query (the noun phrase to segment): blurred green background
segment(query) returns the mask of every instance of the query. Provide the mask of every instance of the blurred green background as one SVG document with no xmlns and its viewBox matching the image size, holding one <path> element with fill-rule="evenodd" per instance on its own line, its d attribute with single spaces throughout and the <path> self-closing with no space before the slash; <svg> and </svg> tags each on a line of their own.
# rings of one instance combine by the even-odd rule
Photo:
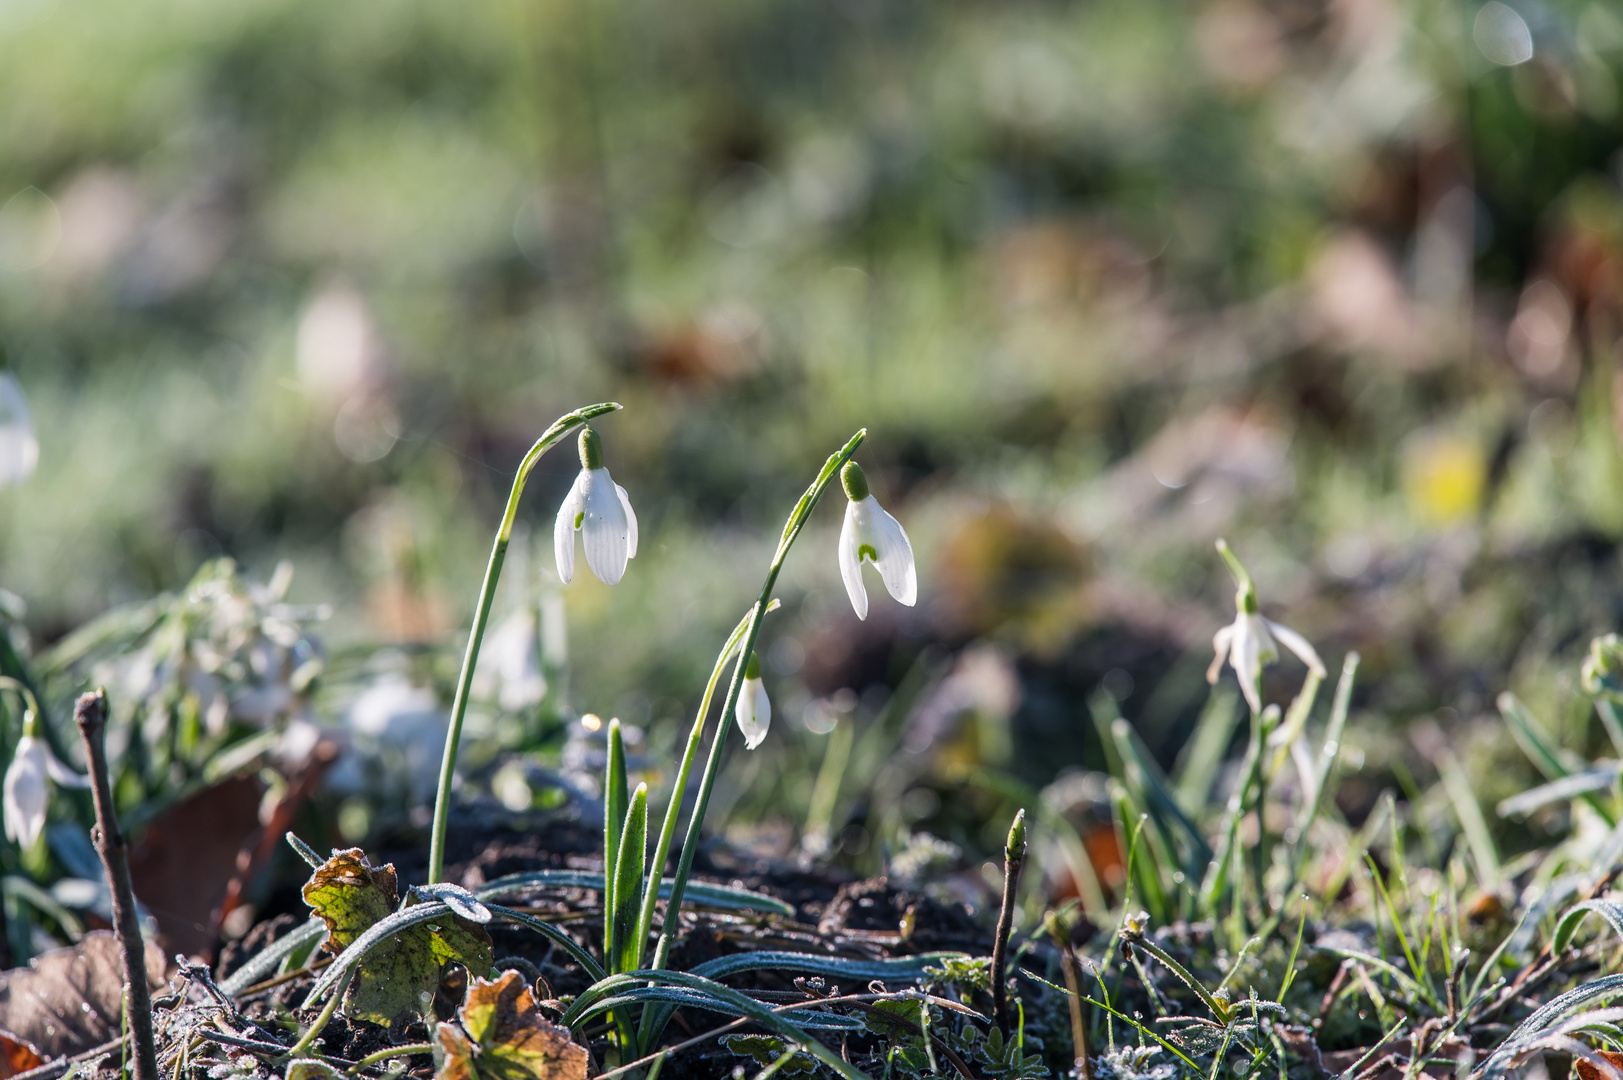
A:
<svg viewBox="0 0 1623 1080">
<path fill-rule="evenodd" d="M 0 494 L 0 586 L 22 597 L 36 650 L 108 608 L 183 585 L 206 559 L 227 553 L 260 580 L 290 559 L 293 601 L 333 605 L 319 632 L 332 648 L 429 643 L 456 658 L 513 469 L 535 435 L 570 407 L 611 398 L 627 408 L 600 423 L 609 467 L 637 507 L 643 541 L 623 584 L 608 590 L 582 571 L 561 594 L 570 632 L 566 710 L 621 716 L 665 747 L 684 730 L 715 649 L 757 591 L 782 519 L 823 458 L 860 425 L 872 432 L 860 456 L 879 499 L 907 525 L 919 557 L 920 605 L 908 611 L 877 595 L 866 624 L 851 613 L 834 564 L 840 500 L 824 505 L 791 559 L 764 640 L 780 736 L 731 776 L 753 819 L 816 817 L 815 773 L 837 717 L 893 734 L 841 795 L 859 799 L 899 740 L 901 768 L 951 778 L 991 766 L 1043 785 L 1067 765 L 1099 765 L 1088 699 L 1103 687 L 1169 761 L 1205 700 L 1210 635 L 1232 616 L 1232 588 L 1210 545 L 1227 535 L 1260 582 L 1264 611 L 1310 636 L 1332 666 L 1359 647 L 1364 740 L 1379 742 L 1379 717 L 1470 727 L 1508 686 L 1553 717 L 1578 715 L 1574 658 L 1623 613 L 1623 472 L 1614 388 L 1623 320 L 1623 8 L 1609 0 L 1011 0 L 701 0 L 472 0 L 466 4 L 24 0 L 0 16 L 0 345 L 33 404 L 42 450 L 37 474 Z M 551 518 L 577 466 L 564 450 L 541 462 L 522 507 L 535 550 L 510 562 L 509 606 L 549 592 Z M 961 840 L 984 807 L 949 808 L 926 788 L 896 813 Z"/>
</svg>

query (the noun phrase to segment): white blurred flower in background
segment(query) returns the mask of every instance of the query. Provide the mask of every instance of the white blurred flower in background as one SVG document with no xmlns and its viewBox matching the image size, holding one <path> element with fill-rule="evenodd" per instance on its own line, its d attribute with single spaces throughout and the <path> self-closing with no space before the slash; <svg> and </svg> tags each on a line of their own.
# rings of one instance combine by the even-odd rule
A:
<svg viewBox="0 0 1623 1080">
<path fill-rule="evenodd" d="M 0 370 L 0 488 L 22 482 L 32 475 L 37 465 L 39 448 L 34 426 L 25 397 L 15 377 L 8 372 Z"/>
</svg>

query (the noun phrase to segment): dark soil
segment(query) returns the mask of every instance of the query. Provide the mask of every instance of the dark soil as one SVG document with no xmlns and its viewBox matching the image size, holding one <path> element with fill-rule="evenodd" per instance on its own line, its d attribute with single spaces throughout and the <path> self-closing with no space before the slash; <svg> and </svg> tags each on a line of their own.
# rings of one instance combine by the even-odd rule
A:
<svg viewBox="0 0 1623 1080">
<path fill-rule="evenodd" d="M 782 862 L 737 853 L 713 842 L 702 849 L 695 863 L 695 879 L 766 893 L 794 907 L 795 919 L 683 912 L 683 931 L 668 966 L 678 970 L 743 950 L 782 949 L 837 956 L 879 959 L 942 951 L 988 954 L 995 912 L 977 914 L 889 884 L 885 879 L 858 880 L 832 869 L 801 869 Z M 545 869 L 601 870 L 601 829 L 572 816 L 501 818 L 482 808 L 452 816 L 447 879 L 473 889 L 502 876 Z M 506 966 L 540 976 L 553 996 L 578 995 L 590 981 L 557 945 L 521 927 L 493 922 L 489 927 L 498 972 Z M 601 954 L 602 911 L 596 890 L 548 888 L 506 902 L 565 929 L 595 955 Z M 391 1045 L 431 1040 L 430 1026 L 420 1022 L 391 1029 L 335 1015 L 313 1048 L 321 1054 L 353 1061 Z M 226 945 L 215 968 L 222 979 L 249 957 L 304 922 L 309 913 L 297 899 L 297 881 L 279 886 L 271 906 L 283 909 L 265 916 L 241 940 Z M 308 977 L 247 997 L 242 1014 L 268 1031 L 278 1031 L 309 989 Z M 426 878 L 426 837 L 393 836 L 368 853 L 373 863 L 392 862 L 403 885 Z M 683 1053 L 666 1064 L 664 1077 L 729 1078 L 739 1060 L 713 1044 Z M 452 966 L 436 1001 L 436 1011 L 449 1016 L 461 1001 L 466 974 Z M 684 1037 L 719 1026 L 714 1014 L 687 1015 L 679 1009 L 672 1021 L 670 1035 Z M 795 980 L 789 974 L 751 972 L 741 989 L 795 991 Z M 426 1054 L 411 1060 L 412 1075 L 430 1076 L 434 1063 Z M 607 1033 L 600 1024 L 575 1036 L 588 1044 Z M 601 1061 L 603 1045 L 594 1045 L 594 1060 Z"/>
</svg>

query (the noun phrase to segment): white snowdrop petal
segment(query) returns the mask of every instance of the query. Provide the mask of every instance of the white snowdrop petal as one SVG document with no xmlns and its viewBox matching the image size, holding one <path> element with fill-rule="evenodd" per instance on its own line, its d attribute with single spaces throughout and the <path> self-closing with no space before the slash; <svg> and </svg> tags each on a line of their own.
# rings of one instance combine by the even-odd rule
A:
<svg viewBox="0 0 1623 1080">
<path fill-rule="evenodd" d="M 47 773 L 51 779 L 61 786 L 79 789 L 90 789 L 92 785 L 89 777 L 76 772 L 58 760 L 42 742 L 41 747 L 44 751 L 43 758 Z"/>
<path fill-rule="evenodd" d="M 1312 644 L 1301 635 L 1287 627 L 1269 620 L 1264 620 L 1266 630 L 1271 631 L 1271 635 L 1298 657 L 1311 670 L 1322 679 L 1327 675 L 1327 670 Z"/>
<path fill-rule="evenodd" d="M 1248 632 L 1257 642 L 1257 658 L 1259 674 L 1261 667 L 1277 662 L 1279 658 L 1278 648 L 1269 630 L 1270 623 L 1258 614 L 1251 614 L 1246 616 Z"/>
<path fill-rule="evenodd" d="M 878 555 L 876 563 L 886 587 L 891 596 L 903 605 L 914 606 L 917 598 L 917 583 L 914 557 L 910 541 L 900 523 L 870 496 L 866 500 L 873 543 Z"/>
<path fill-rule="evenodd" d="M 559 510 L 555 523 L 554 537 L 556 566 L 560 580 L 566 584 L 572 580 L 575 557 L 575 520 L 582 510 L 584 489 L 589 482 L 589 473 L 583 469 L 577 476 Z"/>
<path fill-rule="evenodd" d="M 858 549 L 860 544 L 859 533 L 864 532 L 865 515 L 861 504 L 848 501 L 838 547 L 838 559 L 841 576 L 852 605 L 859 618 L 865 620 L 868 609 L 867 595 L 862 581 Z"/>
<path fill-rule="evenodd" d="M 1253 712 L 1260 712 L 1262 707 L 1259 687 L 1261 670 L 1260 643 L 1248 624 L 1242 624 L 1236 628 L 1232 649 L 1232 663 L 1247 701 Z"/>
<path fill-rule="evenodd" d="M 603 584 L 614 585 L 622 579 L 627 564 L 628 528 L 625 512 L 614 484 L 607 469 L 590 470 L 584 501 L 584 519 L 581 528 L 587 564 Z"/>
<path fill-rule="evenodd" d="M 48 798 L 44 745 L 25 735 L 19 742 L 16 753 L 5 777 L 3 789 L 3 806 L 6 834 L 26 850 L 33 846 L 44 828 Z"/>
<path fill-rule="evenodd" d="M 763 742 L 769 729 L 771 717 L 771 704 L 762 680 L 745 678 L 735 710 L 735 717 L 741 731 L 745 737 L 747 749 L 753 750 Z"/>
<path fill-rule="evenodd" d="M 1206 676 L 1208 683 L 1215 683 L 1220 675 L 1223 664 L 1228 661 L 1231 642 L 1236 629 L 1230 624 L 1222 627 L 1214 635 L 1213 640 L 1214 658 L 1207 671 Z"/>
<path fill-rule="evenodd" d="M 638 522 L 626 491 L 622 486 L 615 485 L 621 503 L 626 517 L 628 529 L 627 550 L 627 558 L 633 558 L 637 555 L 638 543 Z"/>
</svg>

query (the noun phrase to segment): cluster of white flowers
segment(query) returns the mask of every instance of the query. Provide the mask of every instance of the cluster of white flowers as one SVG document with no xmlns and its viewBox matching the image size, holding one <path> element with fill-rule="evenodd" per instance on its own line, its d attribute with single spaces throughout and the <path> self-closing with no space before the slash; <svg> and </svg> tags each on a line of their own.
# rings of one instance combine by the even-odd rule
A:
<svg viewBox="0 0 1623 1080">
<path fill-rule="evenodd" d="M 638 553 L 638 522 L 625 489 L 614 482 L 603 463 L 601 439 L 589 425 L 579 435 L 579 454 L 582 468 L 559 509 L 554 528 L 555 556 L 559 578 L 567 584 L 574 575 L 576 532 L 581 534 L 588 565 L 599 581 L 612 586 L 622 579 L 629 559 Z M 845 463 L 840 479 L 848 500 L 838 548 L 840 575 L 858 619 L 866 619 L 869 604 L 861 569 L 863 562 L 873 563 L 890 595 L 905 606 L 916 604 L 917 582 L 914 554 L 905 529 L 873 498 L 862 469 L 854 460 Z M 752 653 L 746 660 L 745 677 L 734 715 L 750 750 L 758 746 L 765 738 L 771 719 L 771 706 L 760 675 L 758 658 Z"/>
</svg>

